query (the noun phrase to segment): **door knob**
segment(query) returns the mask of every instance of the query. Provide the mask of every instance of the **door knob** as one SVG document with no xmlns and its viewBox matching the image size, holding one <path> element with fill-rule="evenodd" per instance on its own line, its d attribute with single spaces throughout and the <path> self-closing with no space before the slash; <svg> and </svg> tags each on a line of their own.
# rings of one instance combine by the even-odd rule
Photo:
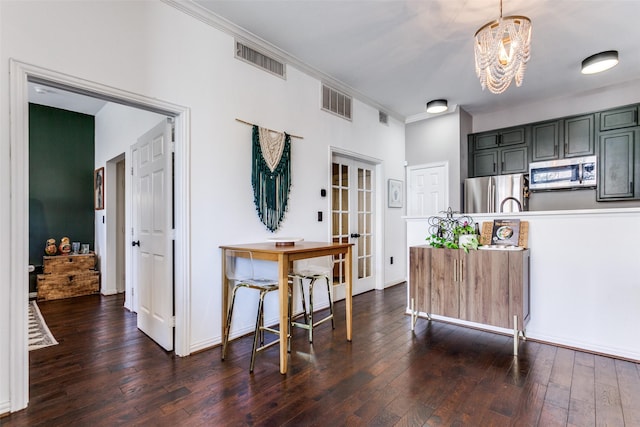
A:
<svg viewBox="0 0 640 427">
<path fill-rule="evenodd" d="M 352 238 L 358 238 L 362 236 L 358 233 L 351 233 L 350 236 Z"/>
<path fill-rule="evenodd" d="M 140 246 L 140 242 L 139 240 L 137 241 L 132 241 L 132 246 Z"/>
</svg>

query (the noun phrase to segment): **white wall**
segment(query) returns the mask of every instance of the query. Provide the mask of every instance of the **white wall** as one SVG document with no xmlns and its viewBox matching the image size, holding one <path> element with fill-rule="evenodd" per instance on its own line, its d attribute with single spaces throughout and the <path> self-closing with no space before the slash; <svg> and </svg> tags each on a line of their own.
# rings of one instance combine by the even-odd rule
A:
<svg viewBox="0 0 640 427">
<path fill-rule="evenodd" d="M 406 129 L 406 154 L 407 166 L 412 166 L 437 162 L 449 162 L 449 205 L 455 211 L 460 211 L 461 191 L 460 181 L 461 171 L 461 159 L 463 155 L 461 148 L 461 137 L 466 141 L 466 135 L 460 134 L 461 111 L 458 107 L 454 112 L 431 118 L 407 124 Z"/>
<path fill-rule="evenodd" d="M 123 90 L 190 108 L 191 167 L 190 174 L 191 248 L 191 331 L 189 339 L 193 351 L 220 342 L 220 309 L 221 305 L 219 245 L 263 240 L 271 235 L 259 221 L 254 209 L 250 181 L 251 128 L 233 120 L 238 118 L 305 137 L 292 142 L 292 186 L 288 211 L 278 235 L 301 236 L 308 240 L 328 240 L 328 221 L 317 223 L 316 212 L 321 209 L 328 219 L 329 199 L 319 197 L 319 190 L 329 185 L 329 147 L 333 146 L 383 160 L 381 182 L 404 176 L 404 124 L 391 118 L 388 126 L 379 124 L 377 110 L 355 100 L 352 123 L 320 111 L 320 82 L 288 66 L 286 81 L 234 59 L 234 38 L 161 2 L 69 2 L 47 1 L 40 2 L 2 1 L 0 5 L 0 85 L 11 90 L 7 66 L 9 58 Z M 9 97 L 4 89 L 0 102 L 0 240 L 11 243 L 2 246 L 0 261 L 0 412 L 9 407 L 11 396 L 9 388 L 9 298 L 11 286 L 28 285 L 11 282 L 8 261 L 12 251 L 26 251 L 19 236 L 11 236 L 10 224 Z M 382 209 L 385 265 L 379 267 L 385 284 L 403 280 L 405 272 L 405 227 L 400 209 Z M 122 148 L 101 143 L 95 158 L 100 163 L 122 152 Z M 236 328 L 237 333 L 254 319 L 249 315 Z M 101 243 L 104 238 L 100 227 L 96 232 Z M 390 254 L 396 259 L 393 267 L 388 264 Z M 379 197 L 386 197 L 386 188 L 380 188 Z"/>
<path fill-rule="evenodd" d="M 523 105 L 492 113 L 473 115 L 473 133 L 530 123 L 568 116 L 598 111 L 639 102 L 640 82 L 636 79 L 635 81 L 602 90 L 596 90 L 580 96 L 550 99 L 539 102 Z"/>
</svg>

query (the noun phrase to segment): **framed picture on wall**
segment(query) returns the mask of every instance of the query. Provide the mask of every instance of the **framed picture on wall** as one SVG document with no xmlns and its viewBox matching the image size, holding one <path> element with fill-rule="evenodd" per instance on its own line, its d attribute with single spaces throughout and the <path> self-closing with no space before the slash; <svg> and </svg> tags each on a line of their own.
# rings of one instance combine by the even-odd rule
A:
<svg viewBox="0 0 640 427">
<path fill-rule="evenodd" d="M 388 179 L 388 207 L 395 208 L 403 208 L 403 181 L 392 179 Z"/>
<path fill-rule="evenodd" d="M 104 166 L 95 170 L 94 175 L 94 206 L 95 210 L 100 210 L 104 209 Z"/>
</svg>

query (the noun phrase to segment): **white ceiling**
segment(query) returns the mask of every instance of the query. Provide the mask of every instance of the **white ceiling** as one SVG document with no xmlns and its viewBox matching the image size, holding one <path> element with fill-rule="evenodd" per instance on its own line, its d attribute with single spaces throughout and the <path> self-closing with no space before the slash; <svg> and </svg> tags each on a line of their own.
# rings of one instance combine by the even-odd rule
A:
<svg viewBox="0 0 640 427">
<path fill-rule="evenodd" d="M 425 116 L 425 102 L 443 97 L 452 105 L 459 105 L 471 114 L 496 112 L 531 103 L 603 91 L 609 87 L 629 85 L 640 80 L 640 0 L 504 0 L 503 15 L 526 15 L 532 20 L 532 51 L 522 87 L 512 85 L 504 94 L 496 95 L 481 89 L 474 67 L 473 37 L 478 28 L 499 16 L 499 0 L 170 0 L 164 0 L 199 15 L 223 22 L 226 29 L 268 46 L 278 55 L 335 80 L 362 98 L 391 114 L 403 118 Z M 45 88 L 48 92 L 38 94 L 30 83 L 30 102 L 95 115 L 106 102 L 55 88 Z M 586 57 L 598 52 L 613 49 L 620 51 L 620 64 L 605 73 L 587 76 L 580 74 L 580 63 Z"/>
<path fill-rule="evenodd" d="M 32 82 L 28 82 L 29 102 L 32 103 L 80 113 L 95 116 L 107 102 L 101 99 L 96 98 L 68 91 L 55 87 L 51 87 L 41 84 Z"/>
<path fill-rule="evenodd" d="M 424 114 L 426 101 L 443 97 L 472 114 L 495 112 L 538 101 L 596 92 L 612 86 L 626 85 L 640 78 L 640 0 L 504 0 L 503 15 L 526 15 L 532 20 L 532 51 L 522 87 L 512 85 L 504 94 L 496 95 L 481 89 L 474 67 L 473 37 L 478 28 L 499 16 L 499 0 L 255 0 L 185 0 L 186 7 L 206 14 L 211 12 L 235 24 L 312 68 L 332 77 L 378 104 L 388 112 L 405 118 Z M 580 62 L 588 56 L 606 50 L 619 50 L 620 64 L 609 71 L 596 75 L 581 75 Z"/>
</svg>

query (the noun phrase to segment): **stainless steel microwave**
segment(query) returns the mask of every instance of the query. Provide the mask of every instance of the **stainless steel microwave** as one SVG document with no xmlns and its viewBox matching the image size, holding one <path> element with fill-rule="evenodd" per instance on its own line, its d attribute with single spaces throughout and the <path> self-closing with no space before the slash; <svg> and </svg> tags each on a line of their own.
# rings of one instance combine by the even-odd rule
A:
<svg viewBox="0 0 640 427">
<path fill-rule="evenodd" d="M 584 157 L 529 163 L 529 186 L 530 190 L 543 190 L 575 188 L 591 188 L 596 187 L 596 172 L 597 174 L 596 156 L 588 156 Z"/>
</svg>

